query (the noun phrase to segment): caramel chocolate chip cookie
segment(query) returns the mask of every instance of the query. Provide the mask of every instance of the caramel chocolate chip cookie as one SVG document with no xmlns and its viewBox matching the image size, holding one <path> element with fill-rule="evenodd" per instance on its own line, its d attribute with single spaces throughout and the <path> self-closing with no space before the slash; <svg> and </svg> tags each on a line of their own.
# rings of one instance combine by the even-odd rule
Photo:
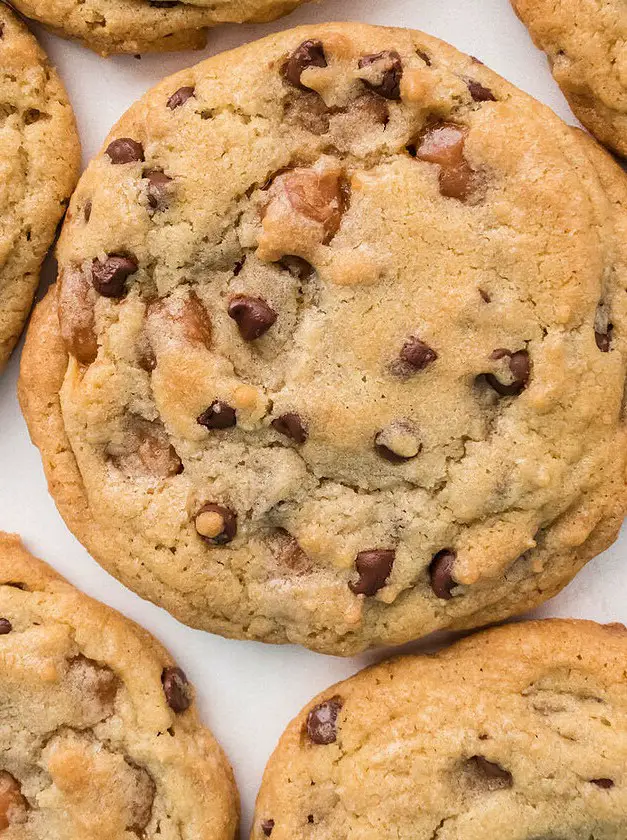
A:
<svg viewBox="0 0 627 840">
<path fill-rule="evenodd" d="M 256 805 L 251 840 L 331 840 L 348 837 L 364 840 L 488 840 L 549 840 L 611 840 L 624 836 L 627 817 L 625 758 L 627 747 L 627 630 L 621 625 L 600 626 L 591 622 L 556 620 L 516 624 L 478 634 L 434 656 L 406 657 L 372 667 L 329 689 L 310 703 L 287 728 L 267 766 Z"/>
<path fill-rule="evenodd" d="M 217 57 L 163 81 L 122 117 L 79 184 L 60 240 L 58 287 L 39 308 L 29 333 L 19 388 L 33 439 L 41 450 L 52 493 L 68 525 L 103 565 L 134 590 L 164 606 L 186 623 L 230 636 L 298 644 L 346 655 L 374 645 L 406 642 L 436 629 L 479 626 L 529 608 L 554 594 L 615 538 L 625 510 L 626 437 L 624 420 L 627 190 L 623 174 L 599 149 L 540 105 L 470 58 L 423 33 L 335 23 L 284 32 Z"/>
<path fill-rule="evenodd" d="M 305 0 L 11 0 L 12 4 L 23 14 L 43 24 L 58 35 L 76 39 L 102 55 L 198 49 L 205 47 L 208 29 L 222 23 L 268 22 L 292 11 Z"/>
<path fill-rule="evenodd" d="M 4 4 L 0 2 L 0 370 L 4 367 L 25 323 L 39 279 L 40 266 L 54 238 L 56 227 L 65 210 L 78 177 L 80 149 L 73 113 L 61 81 L 31 34 Z"/>
<path fill-rule="evenodd" d="M 218 744 L 197 719 L 191 684 L 162 647 L 142 629 L 109 608 L 81 594 L 46 565 L 29 554 L 16 536 L 0 533 L 0 704 L 3 710 L 0 731 L 0 833 L 2 837 L 29 840 L 125 840 L 136 837 L 145 840 L 235 840 L 238 816 L 237 795 L 231 770 Z"/>
<path fill-rule="evenodd" d="M 553 75 L 576 115 L 597 139 L 623 157 L 627 157 L 627 7 L 623 0 L 512 0 L 515 11 L 527 27 L 536 45 L 547 54 Z"/>
</svg>

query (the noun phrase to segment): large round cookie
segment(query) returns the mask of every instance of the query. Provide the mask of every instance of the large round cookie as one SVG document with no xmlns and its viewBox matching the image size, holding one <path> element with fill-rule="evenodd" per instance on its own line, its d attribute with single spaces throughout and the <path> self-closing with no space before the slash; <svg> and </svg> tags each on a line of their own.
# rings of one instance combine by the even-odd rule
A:
<svg viewBox="0 0 627 840">
<path fill-rule="evenodd" d="M 17 537 L 0 533 L 0 804 L 0 834 L 4 840 L 234 840 L 239 812 L 232 772 L 218 744 L 198 720 L 191 686 L 163 648 L 147 632 L 109 608 L 86 597 L 25 550 Z"/>
<path fill-rule="evenodd" d="M 207 29 L 221 23 L 266 22 L 288 13 L 306 0 L 12 0 L 13 5 L 26 15 L 41 22 L 59 35 L 77 39 L 103 55 L 118 53 L 134 53 L 191 49 L 201 49 L 206 43 Z"/>
<path fill-rule="evenodd" d="M 40 265 L 53 240 L 56 227 L 66 207 L 78 175 L 80 149 L 73 114 L 61 81 L 33 37 L 4 4 L 0 2 L 0 370 L 3 368 L 20 334 L 29 311 L 38 282 Z"/>
<path fill-rule="evenodd" d="M 296 643 L 345 655 L 375 644 L 400 643 L 438 628 L 477 626 L 539 603 L 562 587 L 584 563 L 614 540 L 625 509 L 625 430 L 621 408 L 625 375 L 626 182 L 617 166 L 543 107 L 471 59 L 419 32 L 337 24 L 289 31 L 212 59 L 162 82 L 123 117 L 79 184 L 59 246 L 60 283 L 36 313 L 25 353 L 19 392 L 31 433 L 41 450 L 52 494 L 71 529 L 107 569 L 187 623 L 231 636 Z"/>
<path fill-rule="evenodd" d="M 515 10 L 528 28 L 537 46 L 546 52 L 555 78 L 578 118 L 597 138 L 619 154 L 627 157 L 627 4 L 622 0 L 512 0 Z"/>
<path fill-rule="evenodd" d="M 627 630 L 621 625 L 602 626 L 582 621 L 545 621 L 512 625 L 473 636 L 435 656 L 406 657 L 372 667 L 322 693 L 305 708 L 287 728 L 267 766 L 259 794 L 251 838 L 257 840 L 337 840 L 559 840 L 623 840 L 627 827 L 627 677 Z"/>
</svg>

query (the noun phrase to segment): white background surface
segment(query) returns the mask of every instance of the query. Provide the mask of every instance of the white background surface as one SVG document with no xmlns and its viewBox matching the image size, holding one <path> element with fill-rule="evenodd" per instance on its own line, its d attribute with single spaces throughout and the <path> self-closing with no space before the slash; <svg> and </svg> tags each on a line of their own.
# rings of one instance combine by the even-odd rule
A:
<svg viewBox="0 0 627 840">
<path fill-rule="evenodd" d="M 85 592 L 106 602 L 145 626 L 165 643 L 196 686 L 201 713 L 222 744 L 235 768 L 243 805 L 242 837 L 248 834 L 254 801 L 265 763 L 285 725 L 315 693 L 350 674 L 382 653 L 349 660 L 327 657 L 292 647 L 276 647 L 226 640 L 182 626 L 162 610 L 141 600 L 98 567 L 66 528 L 48 494 L 38 454 L 31 444 L 15 397 L 19 350 L 0 381 L 0 528 L 20 533 L 31 551 L 45 559 Z M 319 5 L 306 5 L 287 18 L 270 25 L 227 27 L 212 33 L 205 53 L 182 53 L 160 56 L 101 58 L 77 45 L 37 31 L 63 77 L 75 107 L 86 161 L 96 152 L 111 126 L 133 101 L 162 77 L 217 52 L 274 31 L 302 23 L 327 20 L 352 20 L 422 29 L 475 56 L 520 87 L 548 104 L 570 123 L 575 121 L 549 72 L 543 55 L 534 49 L 523 26 L 516 19 L 507 0 L 325 0 Z M 539 611 L 544 614 L 627 621 L 627 570 L 621 561 L 627 550 L 627 534 L 614 547 L 590 564 L 563 593 Z"/>
</svg>

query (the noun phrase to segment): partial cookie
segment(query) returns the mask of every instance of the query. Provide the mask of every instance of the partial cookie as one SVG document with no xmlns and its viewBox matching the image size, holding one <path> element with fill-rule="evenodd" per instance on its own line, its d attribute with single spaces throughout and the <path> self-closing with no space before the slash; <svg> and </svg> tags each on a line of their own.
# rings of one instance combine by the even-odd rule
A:
<svg viewBox="0 0 627 840">
<path fill-rule="evenodd" d="M 612 543 L 624 515 L 627 441 L 623 416 L 627 313 L 627 181 L 618 166 L 549 111 L 476 62 L 424 34 L 352 24 L 332 24 L 285 32 L 204 62 L 161 83 L 124 115 L 79 184 L 59 245 L 60 282 L 34 317 L 24 357 L 19 393 L 31 433 L 41 450 L 51 491 L 68 525 L 102 564 L 132 589 L 164 606 L 186 623 L 230 636 L 299 644 L 344 655 L 378 644 L 400 643 L 440 628 L 477 626 L 529 608 L 556 593 L 586 561 Z"/>
<path fill-rule="evenodd" d="M 547 54 L 555 78 L 578 118 L 599 140 L 619 154 L 627 157 L 627 4 L 622 0 L 512 0 L 515 11 L 528 28 L 535 44 Z"/>
<path fill-rule="evenodd" d="M 238 802 L 232 772 L 218 744 L 198 720 L 191 685 L 163 648 L 148 633 L 113 610 L 85 596 L 25 550 L 18 537 L 0 533 L 0 774 L 0 832 L 6 840 L 178 840 L 234 840 L 238 819 Z"/>
<path fill-rule="evenodd" d="M 510 625 L 468 638 L 436 656 L 403 657 L 368 669 L 320 694 L 290 724 L 267 765 L 256 806 L 251 840 L 337 840 L 525 840 L 623 840 L 627 829 L 627 677 L 627 629 L 617 624 L 602 626 L 590 622 L 557 620 Z"/>
<path fill-rule="evenodd" d="M 38 282 L 41 263 L 54 238 L 56 227 L 65 210 L 79 174 L 80 148 L 73 113 L 61 81 L 33 37 L 4 4 L 0 2 L 0 370 L 4 367 L 25 323 Z"/>
<path fill-rule="evenodd" d="M 12 4 L 24 14 L 42 23 L 59 35 L 77 39 L 100 54 L 129 53 L 201 49 L 206 43 L 207 29 L 221 23 L 268 22 L 290 12 L 306 0 L 12 0 Z"/>
</svg>

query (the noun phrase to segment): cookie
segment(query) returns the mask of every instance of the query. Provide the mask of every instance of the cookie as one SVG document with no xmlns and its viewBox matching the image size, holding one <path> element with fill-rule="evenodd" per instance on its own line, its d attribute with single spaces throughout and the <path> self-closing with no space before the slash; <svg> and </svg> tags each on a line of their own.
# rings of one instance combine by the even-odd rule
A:
<svg viewBox="0 0 627 840">
<path fill-rule="evenodd" d="M 226 53 L 163 81 L 128 111 L 112 132 L 77 187 L 59 245 L 60 280 L 36 314 L 27 342 L 20 386 L 22 405 L 34 441 L 40 448 L 53 497 L 70 528 L 105 568 L 188 624 L 234 637 L 293 643 L 345 655 L 375 645 L 401 643 L 438 629 L 477 626 L 529 608 L 554 594 L 615 537 L 625 512 L 625 426 L 622 412 L 626 351 L 626 181 L 618 166 L 546 109 L 476 62 L 426 34 L 352 24 L 303 27 Z"/>
<path fill-rule="evenodd" d="M 42 23 L 58 35 L 77 39 L 85 45 L 103 55 L 119 53 L 141 53 L 145 52 L 201 49 L 205 46 L 208 28 L 223 23 L 268 22 L 292 11 L 305 0 L 199 0 L 12 0 L 13 5 L 25 15 Z"/>
<path fill-rule="evenodd" d="M 547 54 L 553 74 L 575 114 L 596 138 L 620 155 L 627 157 L 627 8 L 622 0 L 512 0 L 515 11 L 527 27 L 536 45 Z"/>
<path fill-rule="evenodd" d="M 57 225 L 64 212 L 78 177 L 80 150 L 73 113 L 61 81 L 33 37 L 4 4 L 0 2 L 0 370 L 4 367 L 25 323 L 38 282 L 41 263 L 53 240 Z"/>
<path fill-rule="evenodd" d="M 7 840 L 80 840 L 120 840 L 134 838 L 166 840 L 232 840 L 237 833 L 238 803 L 232 772 L 218 744 L 198 720 L 191 684 L 164 649 L 148 633 L 113 610 L 85 596 L 25 550 L 18 537 L 0 533 L 0 703 L 3 711 L 0 737 L 0 831 Z"/>
<path fill-rule="evenodd" d="M 334 840 L 340 836 L 366 840 L 519 840 L 559 838 L 563 840 L 614 840 L 624 837 L 627 823 L 627 682 L 624 665 L 627 655 L 627 630 L 621 625 L 600 626 L 591 622 L 552 620 L 511 625 L 475 635 L 434 656 L 405 657 L 370 668 L 320 694 L 289 724 L 266 768 L 255 811 L 251 840 Z"/>
</svg>

